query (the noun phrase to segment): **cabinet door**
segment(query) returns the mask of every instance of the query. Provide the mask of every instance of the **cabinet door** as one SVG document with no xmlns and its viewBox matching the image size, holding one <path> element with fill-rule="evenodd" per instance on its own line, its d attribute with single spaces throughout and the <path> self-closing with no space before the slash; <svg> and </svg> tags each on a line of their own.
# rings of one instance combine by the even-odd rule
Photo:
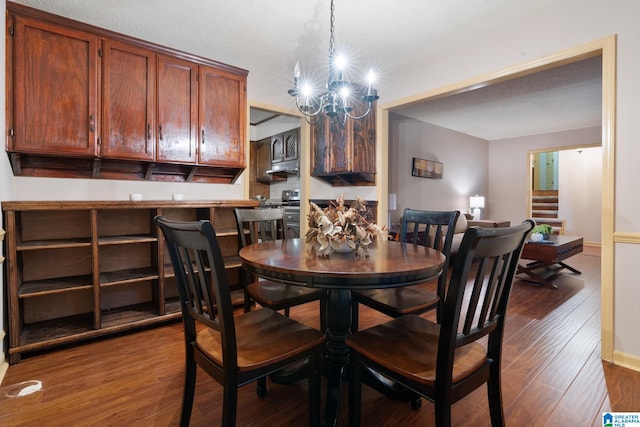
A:
<svg viewBox="0 0 640 427">
<path fill-rule="evenodd" d="M 98 39 L 93 35 L 36 21 L 28 18 L 15 17 L 13 84 L 15 101 L 14 122 L 14 138 L 8 147 L 11 151 L 83 155 L 94 155 L 96 143 L 98 76 Z"/>
<path fill-rule="evenodd" d="M 275 135 L 271 137 L 271 162 L 274 163 L 280 162 L 283 160 L 284 150 L 284 145 L 283 134 L 278 134 L 280 135 Z"/>
<path fill-rule="evenodd" d="M 245 168 L 244 150 L 246 115 L 246 78 L 225 73 L 212 67 L 200 66 L 199 71 L 199 124 L 200 128 L 199 141 L 199 163 L 208 165 L 229 166 Z"/>
<path fill-rule="evenodd" d="M 376 169 L 376 122 L 375 105 L 368 115 L 361 120 L 348 119 L 344 125 L 325 116 L 315 125 L 311 126 L 311 175 L 324 180 L 334 185 L 374 185 Z M 354 102 L 354 109 L 352 114 L 361 115 L 366 111 L 367 105 L 362 102 Z"/>
<path fill-rule="evenodd" d="M 105 157 L 129 159 L 154 160 L 155 123 L 154 114 L 155 54 L 144 49 L 107 39 L 104 46 L 103 63 L 103 121 L 101 155 Z"/>
<path fill-rule="evenodd" d="M 196 159 L 197 107 L 197 65 L 189 62 L 164 56 L 158 56 L 157 125 L 157 161 L 171 161 L 187 163 L 195 163 Z"/>
<path fill-rule="evenodd" d="M 295 129 L 285 132 L 283 136 L 283 149 L 284 147 L 283 156 L 283 160 L 287 161 L 292 160 L 298 160 L 298 146 L 299 130 Z"/>
<path fill-rule="evenodd" d="M 345 125 L 341 125 L 335 120 L 326 117 L 321 121 L 312 127 L 312 143 L 313 149 L 312 172 L 321 175 L 347 172 L 351 172 L 352 161 L 351 154 L 351 145 L 352 141 L 351 130 L 352 123 L 349 119 Z"/>
<path fill-rule="evenodd" d="M 376 152 L 375 148 L 376 140 L 376 109 L 372 108 L 368 115 L 361 120 L 356 120 L 352 121 L 351 138 L 352 138 L 351 147 L 351 170 L 360 173 L 366 173 L 375 174 L 376 170 Z M 366 110 L 366 104 L 362 102 L 355 106 L 353 114 L 363 114 Z"/>
<path fill-rule="evenodd" d="M 270 154 L 271 146 L 271 142 L 268 138 L 255 143 L 255 156 L 256 174 L 256 178 L 263 179 L 267 179 L 268 177 L 267 170 L 271 169 L 271 163 Z"/>
</svg>

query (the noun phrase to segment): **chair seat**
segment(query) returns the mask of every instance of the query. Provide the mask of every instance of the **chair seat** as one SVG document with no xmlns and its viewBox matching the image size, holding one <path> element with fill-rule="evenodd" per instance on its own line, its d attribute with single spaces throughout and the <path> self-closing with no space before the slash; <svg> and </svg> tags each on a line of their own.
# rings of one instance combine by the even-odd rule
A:
<svg viewBox="0 0 640 427">
<path fill-rule="evenodd" d="M 298 305 L 318 300 L 325 291 L 320 289 L 307 288 L 303 286 L 290 285 L 281 283 L 264 280 L 249 284 L 246 288 L 252 299 L 264 307 L 268 307 L 274 310 L 279 310 Z"/>
<path fill-rule="evenodd" d="M 319 331 L 295 321 L 268 308 L 256 310 L 234 317 L 236 330 L 238 367 L 239 371 L 249 371 L 275 364 L 307 349 L 313 348 L 323 342 L 325 336 Z M 222 364 L 222 351 L 219 332 L 206 328 L 198 333 L 195 345 L 206 355 L 217 363 Z"/>
<path fill-rule="evenodd" d="M 438 295 L 419 286 L 419 285 L 398 288 L 376 289 L 354 291 L 352 294 L 355 301 L 363 304 L 392 317 L 397 317 L 408 314 L 418 314 L 423 313 L 437 306 L 440 299 Z"/>
<path fill-rule="evenodd" d="M 394 319 L 389 322 L 361 331 L 346 338 L 347 345 L 359 353 L 390 370 L 420 383 L 430 385 L 435 385 L 437 354 L 440 325 L 415 315 L 408 315 Z M 473 342 L 455 350 L 453 373 L 452 379 L 455 383 L 467 377 L 480 368 L 487 362 L 486 349 L 483 345 Z"/>
</svg>

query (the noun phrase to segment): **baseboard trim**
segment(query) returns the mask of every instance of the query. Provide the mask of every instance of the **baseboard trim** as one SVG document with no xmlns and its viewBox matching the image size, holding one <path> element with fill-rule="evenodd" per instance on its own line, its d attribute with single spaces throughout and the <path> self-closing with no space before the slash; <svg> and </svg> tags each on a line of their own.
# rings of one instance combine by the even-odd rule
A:
<svg viewBox="0 0 640 427">
<path fill-rule="evenodd" d="M 9 365 L 7 362 L 3 352 L 3 356 L 2 359 L 0 363 L 0 386 L 1 386 L 6 373 L 8 373 L 7 372 Z"/>
<path fill-rule="evenodd" d="M 613 364 L 620 366 L 640 372 L 640 357 L 633 355 L 628 354 L 615 350 L 614 349 L 613 356 Z"/>
</svg>

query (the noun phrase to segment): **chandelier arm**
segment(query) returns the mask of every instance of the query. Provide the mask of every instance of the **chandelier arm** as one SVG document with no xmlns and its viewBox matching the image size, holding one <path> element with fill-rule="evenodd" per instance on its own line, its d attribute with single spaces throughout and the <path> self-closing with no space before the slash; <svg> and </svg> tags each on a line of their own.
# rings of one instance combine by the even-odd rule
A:
<svg viewBox="0 0 640 427">
<path fill-rule="evenodd" d="M 372 102 L 368 102 L 368 107 L 366 111 L 362 115 L 356 116 L 351 114 L 347 111 L 345 109 L 345 112 L 346 116 L 352 119 L 356 120 L 360 120 L 364 118 L 370 113 L 372 106 Z"/>
<path fill-rule="evenodd" d="M 300 97 L 296 97 L 296 105 L 299 111 L 305 115 L 306 116 L 314 117 L 317 116 L 322 112 L 324 103 L 321 99 L 321 101 L 319 107 L 314 112 L 310 112 L 306 111 L 306 109 L 301 106 L 299 102 Z"/>
</svg>

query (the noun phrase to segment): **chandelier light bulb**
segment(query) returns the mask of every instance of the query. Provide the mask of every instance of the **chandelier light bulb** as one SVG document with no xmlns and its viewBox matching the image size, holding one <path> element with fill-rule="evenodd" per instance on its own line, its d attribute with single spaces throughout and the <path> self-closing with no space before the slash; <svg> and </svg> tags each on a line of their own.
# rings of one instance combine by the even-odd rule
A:
<svg viewBox="0 0 640 427">
<path fill-rule="evenodd" d="M 350 90 L 348 86 L 342 86 L 339 91 L 340 95 L 343 99 L 347 99 L 350 95 Z"/>
<path fill-rule="evenodd" d="M 313 88 L 309 83 L 305 83 L 302 85 L 301 92 L 302 96 L 307 97 L 307 98 L 313 96 Z"/>
<path fill-rule="evenodd" d="M 367 75 L 367 82 L 370 86 L 371 85 L 375 82 L 376 78 L 375 72 L 373 70 L 369 70 L 368 74 Z"/>
</svg>

